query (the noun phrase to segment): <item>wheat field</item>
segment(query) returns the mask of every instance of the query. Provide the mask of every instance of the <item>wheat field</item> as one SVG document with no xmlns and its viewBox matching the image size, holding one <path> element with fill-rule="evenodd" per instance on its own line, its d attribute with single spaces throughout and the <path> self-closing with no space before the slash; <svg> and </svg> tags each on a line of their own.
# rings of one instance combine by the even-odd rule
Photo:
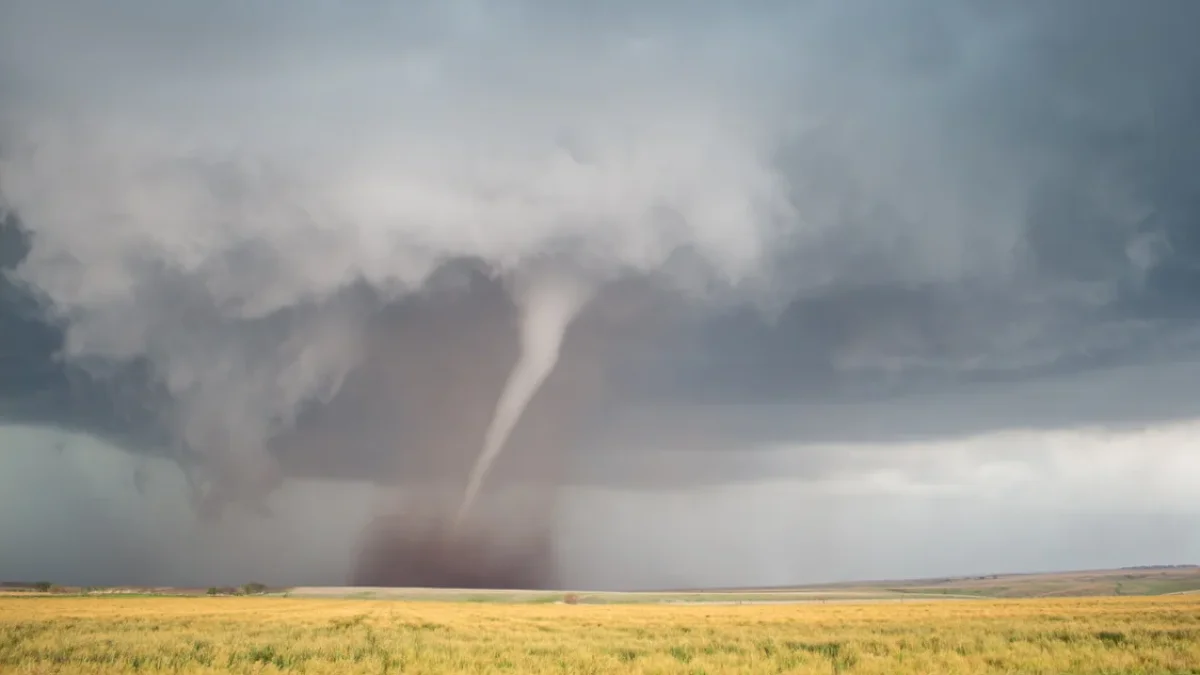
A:
<svg viewBox="0 0 1200 675">
<path fill-rule="evenodd" d="M 374 673 L 889 673 L 1200 673 L 1200 594 L 1155 597 L 1019 600 L 985 600 L 767 605 L 589 605 L 414 602 L 247 597 L 0 597 L 0 673 Z"/>
</svg>

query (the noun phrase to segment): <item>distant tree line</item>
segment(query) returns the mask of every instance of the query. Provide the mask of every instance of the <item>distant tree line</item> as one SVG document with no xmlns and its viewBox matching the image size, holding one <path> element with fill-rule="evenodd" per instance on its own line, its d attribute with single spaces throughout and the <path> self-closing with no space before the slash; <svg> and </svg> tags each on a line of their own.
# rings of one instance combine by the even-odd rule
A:
<svg viewBox="0 0 1200 675">
<path fill-rule="evenodd" d="M 250 582 L 238 587 L 211 587 L 207 589 L 207 595 L 213 596 L 222 595 L 260 595 L 268 592 L 268 587 L 264 584 L 256 582 Z"/>
</svg>

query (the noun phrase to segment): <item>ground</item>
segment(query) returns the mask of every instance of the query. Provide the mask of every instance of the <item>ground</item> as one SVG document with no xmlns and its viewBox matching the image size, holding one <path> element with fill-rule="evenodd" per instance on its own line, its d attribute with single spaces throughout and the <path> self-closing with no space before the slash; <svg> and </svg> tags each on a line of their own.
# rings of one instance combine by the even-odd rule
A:
<svg viewBox="0 0 1200 675">
<path fill-rule="evenodd" d="M 174 589 L 41 593 L 14 591 L 0 597 L 0 673 L 368 673 L 843 673 L 890 674 L 927 673 L 1200 673 L 1200 592 L 1186 592 L 1200 577 L 1198 570 L 1173 568 L 836 585 L 816 588 L 722 592 L 630 594 L 396 589 L 276 589 L 263 595 L 207 596 L 198 588 L 185 595 Z M 1071 591 L 1092 597 L 1056 597 Z"/>
</svg>

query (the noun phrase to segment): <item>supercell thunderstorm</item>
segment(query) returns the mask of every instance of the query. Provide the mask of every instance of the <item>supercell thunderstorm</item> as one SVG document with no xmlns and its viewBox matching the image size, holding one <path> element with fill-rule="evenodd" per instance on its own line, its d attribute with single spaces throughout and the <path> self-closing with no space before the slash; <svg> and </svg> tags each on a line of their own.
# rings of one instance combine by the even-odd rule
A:
<svg viewBox="0 0 1200 675">
<path fill-rule="evenodd" d="M 236 11 L 248 54 L 200 52 L 199 66 L 139 67 L 152 38 L 110 51 L 101 43 L 112 24 L 51 26 L 52 16 L 26 6 L 14 14 L 40 31 L 83 30 L 83 51 L 95 50 L 99 79 L 87 85 L 56 68 L 6 114 L 1 176 L 5 203 L 32 232 L 31 249 L 14 276 L 40 295 L 65 330 L 64 357 L 90 372 L 141 364 L 167 396 L 144 395 L 173 441 L 198 457 L 197 509 L 212 517 L 234 502 L 266 512 L 265 500 L 284 478 L 275 458 L 304 411 L 354 398 L 362 424 L 315 426 L 332 458 L 369 442 L 399 458 L 385 482 L 397 486 L 397 510 L 372 531 L 388 545 L 369 544 L 358 582 L 470 585 L 553 583 L 530 573 L 486 571 L 507 568 L 490 548 L 537 552 L 561 454 L 572 442 L 565 414 L 591 383 L 564 381 L 554 386 L 555 400 L 536 399 L 556 367 L 571 322 L 607 284 L 629 278 L 700 293 L 708 283 L 734 288 L 758 272 L 766 237 L 790 210 L 768 152 L 781 129 L 762 126 L 770 104 L 738 90 L 730 76 L 694 80 L 693 46 L 643 43 L 625 34 L 601 31 L 583 57 L 531 76 L 531 69 L 563 54 L 569 34 L 522 46 L 518 42 L 537 29 L 475 7 L 465 17 L 431 7 L 421 17 L 442 35 L 434 44 L 386 38 L 355 48 L 318 38 L 311 52 L 279 60 L 292 41 L 255 22 L 252 10 Z M 525 445 L 522 471 L 492 469 L 508 445 Z M 467 281 L 434 282 L 439 272 L 463 264 Z M 406 318 L 384 319 L 391 307 L 427 305 Z M 395 371 L 395 382 L 367 381 L 381 369 Z M 686 277 L 670 270 L 686 249 Z M 288 18 L 302 36 L 310 17 Z M 474 510 L 500 523 L 470 523 Z M 450 570 L 446 579 L 430 578 L 425 568 Z M 363 19 L 347 9 L 331 21 Z M 622 71 L 648 68 L 641 77 L 625 78 Z"/>
<path fill-rule="evenodd" d="M 1176 84 L 1115 73 L 1119 89 L 1043 65 L 1058 52 L 1036 48 L 1074 34 L 1074 15 L 1017 3 L 1006 10 L 935 1 L 855 9 L 839 3 L 615 3 L 603 12 L 568 3 L 299 3 L 283 14 L 231 2 L 167 4 L 127 0 L 102 11 L 85 3 L 9 0 L 0 13 L 0 209 L 29 245 L 7 276 L 64 335 L 60 356 L 68 369 L 132 413 L 187 475 L 197 516 L 215 521 L 240 508 L 270 524 L 272 494 L 298 465 L 315 474 L 368 476 L 383 496 L 348 582 L 373 585 L 552 587 L 559 584 L 552 539 L 558 489 L 572 480 L 572 459 L 627 391 L 637 355 L 678 351 L 661 337 L 723 312 L 746 308 L 767 325 L 797 299 L 883 288 L 932 293 L 954 317 L 914 338 L 873 328 L 845 339 L 839 359 L 848 371 L 910 367 L 934 374 L 969 364 L 1008 366 L 1036 356 L 1039 340 L 1105 303 L 1104 283 L 1137 284 L 1165 257 L 1173 202 L 1150 183 L 1143 156 L 1121 149 L 1090 156 L 1048 130 L 1052 120 L 1095 134 L 1152 132 Z M 1053 260 L 1056 239 L 1030 224 L 1048 193 L 1067 194 L 1117 252 L 1075 274 Z"/>
</svg>

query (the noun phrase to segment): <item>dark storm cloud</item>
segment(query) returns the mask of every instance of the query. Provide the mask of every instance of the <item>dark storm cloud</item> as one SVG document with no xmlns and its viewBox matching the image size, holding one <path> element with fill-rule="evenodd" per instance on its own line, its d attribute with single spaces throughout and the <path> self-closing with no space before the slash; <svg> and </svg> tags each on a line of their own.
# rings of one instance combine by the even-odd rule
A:
<svg viewBox="0 0 1200 675">
<path fill-rule="evenodd" d="M 380 2 L 343 9 L 311 2 L 282 13 L 243 3 L 149 4 L 130 0 L 96 10 L 80 3 L 8 3 L 0 84 L 21 93 L 2 109 L 7 121 L 56 102 L 83 119 L 165 119 L 180 112 L 179 126 L 202 135 L 227 128 L 242 136 L 273 120 L 298 120 L 299 133 L 323 133 L 358 118 L 368 126 L 401 101 L 418 121 L 438 111 L 437 95 L 367 93 L 372 78 L 394 78 L 402 55 L 410 76 L 477 113 L 456 113 L 472 133 L 487 119 L 564 108 L 563 100 L 608 96 L 665 107 L 660 117 L 742 95 L 733 117 L 764 138 L 793 210 L 776 229 L 709 237 L 699 258 L 719 259 L 722 243 L 758 238 L 735 267 L 765 271 L 736 300 L 752 304 L 677 306 L 657 337 L 617 351 L 608 379 L 615 398 L 637 405 L 863 402 L 870 426 L 816 413 L 808 417 L 695 413 L 714 428 L 709 445 L 739 447 L 759 439 L 889 440 L 1021 427 L 1150 420 L 1194 415 L 1185 386 L 1178 396 L 1120 398 L 1068 409 L 1024 404 L 1046 378 L 1095 376 L 1111 391 L 1131 391 L 1128 368 L 1194 357 L 1200 268 L 1198 158 L 1200 154 L 1200 51 L 1189 32 L 1200 11 L 1190 2 L 844 3 L 622 3 L 598 9 L 567 3 L 523 3 L 501 11 L 467 3 L 397 7 Z M 74 416 L 118 434 L 162 422 L 135 399 L 158 398 L 135 386 L 117 416 L 109 388 L 95 386 L 86 403 L 51 358 L 54 337 L 27 321 L 5 332 L 7 405 L 14 416 Z M 330 269 L 358 265 L 330 244 L 327 259 L 241 250 L 249 266 L 228 262 L 214 268 L 252 289 L 236 300 L 293 301 L 274 281 L 295 282 L 321 261 Z M 991 383 L 998 387 L 992 398 L 960 416 L 907 416 L 879 402 L 918 394 L 934 396 Z M 603 152 L 608 136 L 545 125 L 548 133 L 580 159 Z M 364 112 L 355 119 L 326 101 L 315 106 L 330 122 L 287 114 L 321 97 L 341 97 Z M 4 148 L 26 147 L 21 124 L 8 124 Z M 664 230 L 668 243 L 687 249 L 692 230 Z M 624 48 L 645 55 L 640 70 L 620 66 Z M 647 439 L 671 436 L 652 423 L 634 424 Z M 71 252 L 66 225 L 52 240 Z M 109 343 L 100 350 L 127 356 L 129 346 Z M 667 96 L 647 94 L 657 83 L 670 81 Z M 257 80 L 273 83 L 264 93 L 248 94 Z M 309 91 L 296 78 L 330 83 Z M 527 134 L 499 123 L 496 134 Z M 646 241 L 631 235 L 625 253 Z M 481 244 L 463 252 L 487 258 Z M 516 105 L 497 107 L 501 91 Z M 143 436 L 158 444 L 165 429 Z"/>
<path fill-rule="evenodd" d="M 773 325 L 750 311 L 730 315 L 691 335 L 698 353 L 677 370 L 677 390 L 716 399 L 877 395 L 972 381 L 1017 380 L 1195 355 L 1200 304 L 1200 187 L 1195 178 L 1200 168 L 1200 53 L 1188 29 L 1200 16 L 1195 3 L 1012 3 L 985 11 L 980 4 L 894 3 L 871 19 L 861 3 L 833 35 L 859 39 L 837 41 L 824 53 L 832 87 L 822 102 L 832 108 L 844 103 L 848 119 L 792 151 L 792 185 L 813 185 L 800 198 L 800 211 L 833 202 L 837 223 L 821 246 L 806 244 L 779 264 L 797 277 L 828 275 L 828 285 L 796 295 Z M 874 124 L 915 144 L 884 135 L 875 160 L 886 179 L 855 170 L 835 140 L 839 130 L 872 132 Z M 939 220 L 937 209 L 958 199 L 970 206 Z M 944 183 L 922 184 L 920 172 L 940 166 Z M 1002 242 L 1008 255 L 998 274 L 990 267 Z M 925 221 L 906 197 L 929 207 Z M 869 113 L 854 108 L 855 101 L 874 104 Z M 988 239 L 1010 226 L 1013 237 Z M 844 200 L 857 187 L 859 199 Z"/>
</svg>

